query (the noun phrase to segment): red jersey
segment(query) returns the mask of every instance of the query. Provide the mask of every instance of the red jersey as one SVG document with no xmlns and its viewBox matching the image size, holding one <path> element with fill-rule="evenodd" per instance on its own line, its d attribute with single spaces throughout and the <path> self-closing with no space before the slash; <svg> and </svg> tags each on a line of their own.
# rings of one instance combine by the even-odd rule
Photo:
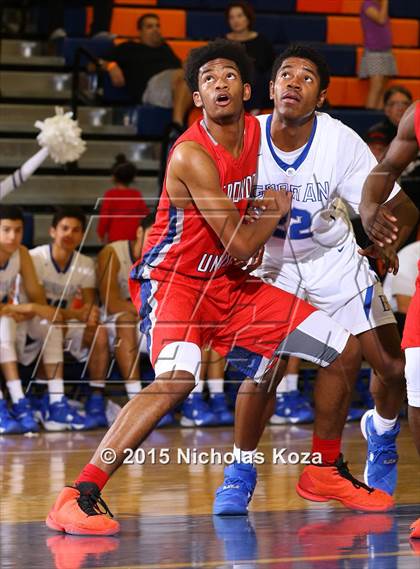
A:
<svg viewBox="0 0 420 569">
<path fill-rule="evenodd" d="M 146 204 L 140 191 L 134 188 L 120 188 L 116 187 L 105 192 L 100 211 L 97 229 L 98 236 L 102 239 L 107 235 L 107 242 L 111 242 L 121 240 L 132 240 L 136 239 L 137 229 L 141 220 L 149 214 L 149 209 Z"/>
<path fill-rule="evenodd" d="M 224 274 L 233 260 L 216 234 L 194 204 L 184 209 L 173 206 L 168 195 L 165 178 L 162 194 L 157 211 L 156 220 L 147 240 L 143 257 L 133 269 L 131 275 L 133 279 L 156 277 L 156 269 L 173 272 L 190 277 L 204 279 Z M 256 176 L 260 131 L 259 123 L 253 116 L 245 115 L 245 123 L 243 149 L 240 156 L 236 159 L 211 136 L 203 120 L 196 121 L 176 142 L 169 157 L 170 161 L 174 147 L 186 141 L 195 141 L 203 147 L 213 160 L 219 173 L 220 186 L 229 199 L 235 204 L 241 216 L 245 214 Z"/>
</svg>

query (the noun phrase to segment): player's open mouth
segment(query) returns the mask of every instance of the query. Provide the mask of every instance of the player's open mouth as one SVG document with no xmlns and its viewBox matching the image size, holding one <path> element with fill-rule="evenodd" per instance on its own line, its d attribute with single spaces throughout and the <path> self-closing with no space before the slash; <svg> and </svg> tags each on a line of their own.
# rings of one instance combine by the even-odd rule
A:
<svg viewBox="0 0 420 569">
<path fill-rule="evenodd" d="M 292 92 L 288 91 L 282 97 L 282 101 L 284 101 L 290 103 L 295 103 L 300 102 L 301 98 L 297 93 Z"/>
<path fill-rule="evenodd" d="M 219 106 L 225 106 L 229 104 L 231 100 L 230 96 L 226 94 L 219 94 L 216 98 L 216 104 Z"/>
</svg>

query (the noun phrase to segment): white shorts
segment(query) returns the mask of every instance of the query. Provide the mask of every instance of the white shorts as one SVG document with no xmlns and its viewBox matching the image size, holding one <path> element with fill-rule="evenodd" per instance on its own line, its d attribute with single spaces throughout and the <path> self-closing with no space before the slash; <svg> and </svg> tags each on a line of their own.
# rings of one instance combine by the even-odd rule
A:
<svg viewBox="0 0 420 569">
<path fill-rule="evenodd" d="M 40 354 L 44 356 L 45 341 L 44 337 L 34 324 L 25 326 L 26 322 L 18 324 L 17 343 L 19 358 L 19 362 L 25 365 L 30 365 Z M 63 361 L 62 353 L 68 351 L 78 362 L 86 362 L 89 355 L 89 347 L 83 346 L 83 338 L 86 326 L 81 322 L 77 320 L 71 320 L 65 323 L 65 331 L 64 341 L 61 341 L 61 359 L 56 361 Z M 51 335 L 56 334 L 57 328 L 61 325 L 54 325 Z"/>
<path fill-rule="evenodd" d="M 325 312 L 354 335 L 388 324 L 396 322 L 376 274 L 370 269 L 367 259 L 357 253 L 357 245 L 352 235 L 340 246 L 315 252 L 311 259 L 296 262 L 284 261 L 275 267 L 270 259 L 265 258 L 257 273 L 265 281 L 306 300 L 315 307 Z"/>
<path fill-rule="evenodd" d="M 117 322 L 120 317 L 126 313 L 122 312 L 113 314 L 107 314 L 102 307 L 101 312 L 101 319 L 107 330 L 108 336 L 109 345 L 111 353 L 113 353 L 116 346 L 118 336 L 117 333 Z M 139 345 L 139 352 L 148 355 L 146 335 L 140 332 L 140 320 L 136 326 L 137 337 Z"/>
</svg>

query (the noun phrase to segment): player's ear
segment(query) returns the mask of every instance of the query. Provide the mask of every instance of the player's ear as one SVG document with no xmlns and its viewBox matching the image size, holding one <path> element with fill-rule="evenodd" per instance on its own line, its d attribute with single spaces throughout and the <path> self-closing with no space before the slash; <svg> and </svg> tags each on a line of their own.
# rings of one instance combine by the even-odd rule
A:
<svg viewBox="0 0 420 569">
<path fill-rule="evenodd" d="M 270 100 L 274 100 L 274 82 L 271 80 L 270 79 L 269 86 L 269 96 Z"/>
<path fill-rule="evenodd" d="M 249 101 L 251 97 L 251 86 L 249 83 L 245 83 L 243 87 L 243 101 Z"/>
<path fill-rule="evenodd" d="M 319 93 L 317 104 L 317 108 L 321 108 L 323 105 L 326 99 L 327 90 L 325 89 Z"/>
<path fill-rule="evenodd" d="M 196 107 L 201 108 L 203 108 L 203 104 L 200 93 L 198 91 L 194 91 L 193 94 L 193 101 Z"/>
<path fill-rule="evenodd" d="M 49 229 L 49 234 L 52 239 L 54 239 L 56 234 L 56 230 L 52 225 Z"/>
</svg>

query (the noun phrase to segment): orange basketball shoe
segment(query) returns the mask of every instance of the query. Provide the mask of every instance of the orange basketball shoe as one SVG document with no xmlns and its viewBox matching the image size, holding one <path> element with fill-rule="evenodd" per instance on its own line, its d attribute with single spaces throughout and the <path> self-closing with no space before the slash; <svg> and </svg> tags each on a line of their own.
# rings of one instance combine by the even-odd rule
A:
<svg viewBox="0 0 420 569">
<path fill-rule="evenodd" d="M 420 518 L 418 518 L 410 527 L 411 535 L 410 533 L 410 538 L 419 538 L 420 540 Z"/>
<path fill-rule="evenodd" d="M 381 490 L 371 488 L 362 482 L 354 478 L 349 471 L 347 463 L 343 461 L 343 456 L 340 454 L 339 458 L 333 464 L 323 465 L 310 465 L 305 467 L 299 479 L 296 489 L 297 493 L 305 499 L 317 502 L 325 502 L 331 500 L 337 500 L 350 509 L 373 512 L 378 512 L 390 510 L 395 504 L 393 498 L 388 494 Z"/>
<path fill-rule="evenodd" d="M 66 487 L 62 490 L 57 499 L 46 520 L 46 525 L 51 529 L 75 535 L 113 535 L 119 532 L 120 527 L 119 523 L 109 518 L 106 513 L 113 517 L 109 509 L 101 498 L 99 489 L 96 484 L 88 482 L 81 482 L 75 487 Z M 101 510 L 99 506 L 103 506 L 104 510 Z"/>
</svg>

